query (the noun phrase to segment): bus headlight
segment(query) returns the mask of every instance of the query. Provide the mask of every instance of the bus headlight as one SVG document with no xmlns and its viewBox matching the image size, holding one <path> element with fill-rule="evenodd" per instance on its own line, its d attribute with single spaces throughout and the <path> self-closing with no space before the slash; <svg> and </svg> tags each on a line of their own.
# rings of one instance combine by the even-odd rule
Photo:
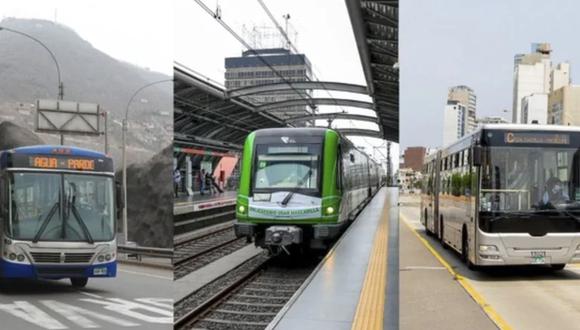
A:
<svg viewBox="0 0 580 330">
<path fill-rule="evenodd" d="M 17 261 L 22 262 L 25 260 L 25 256 L 22 254 L 18 254 L 17 257 Z"/>
<path fill-rule="evenodd" d="M 479 247 L 479 251 L 482 252 L 486 253 L 493 252 L 498 252 L 498 250 L 497 246 L 493 245 L 480 245 Z"/>
<path fill-rule="evenodd" d="M 328 215 L 332 215 L 334 212 L 334 208 L 330 206 L 326 208 L 326 214 Z"/>
<path fill-rule="evenodd" d="M 10 253 L 8 256 L 9 259 L 13 261 L 16 260 L 17 256 L 15 253 Z"/>
</svg>

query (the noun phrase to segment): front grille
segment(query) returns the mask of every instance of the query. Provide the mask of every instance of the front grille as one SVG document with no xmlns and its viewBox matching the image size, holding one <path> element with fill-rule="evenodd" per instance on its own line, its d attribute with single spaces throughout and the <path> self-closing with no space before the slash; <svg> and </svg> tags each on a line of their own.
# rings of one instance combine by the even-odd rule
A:
<svg viewBox="0 0 580 330">
<path fill-rule="evenodd" d="M 31 255 L 35 263 L 61 263 L 61 253 L 57 252 L 31 252 Z M 89 263 L 92 258 L 94 254 L 90 252 L 78 253 L 80 252 L 72 252 L 70 253 L 64 253 L 64 263 Z"/>
<path fill-rule="evenodd" d="M 65 253 L 65 263 L 89 263 L 93 256 L 93 253 Z"/>
<path fill-rule="evenodd" d="M 77 267 L 56 268 L 50 267 L 37 267 L 37 273 L 39 277 L 80 277 L 84 276 L 85 272 L 85 268 Z"/>
<path fill-rule="evenodd" d="M 49 252 L 31 252 L 31 255 L 36 263 L 60 263 L 60 253 L 56 252 L 57 253 Z"/>
</svg>

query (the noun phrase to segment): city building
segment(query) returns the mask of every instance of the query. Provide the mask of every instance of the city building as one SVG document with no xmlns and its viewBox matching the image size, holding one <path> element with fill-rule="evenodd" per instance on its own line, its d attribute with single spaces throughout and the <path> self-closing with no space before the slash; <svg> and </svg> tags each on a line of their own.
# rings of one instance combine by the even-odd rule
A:
<svg viewBox="0 0 580 330">
<path fill-rule="evenodd" d="M 445 146 L 450 144 L 457 140 L 463 136 L 467 133 L 466 127 L 467 117 L 467 110 L 465 105 L 456 101 L 448 101 L 444 111 L 443 134 L 443 145 Z"/>
<path fill-rule="evenodd" d="M 397 178 L 399 187 L 400 188 L 400 192 L 404 194 L 409 193 L 419 193 L 420 191 L 422 177 L 422 173 L 414 170 L 410 168 L 400 168 L 398 172 Z"/>
<path fill-rule="evenodd" d="M 580 126 L 580 86 L 576 85 L 568 85 L 551 92 L 548 99 L 548 124 Z"/>
<path fill-rule="evenodd" d="M 464 85 L 460 85 L 449 88 L 448 97 L 448 101 L 456 101 L 466 106 L 467 111 L 466 115 L 465 130 L 465 134 L 469 133 L 474 130 L 477 126 L 476 119 L 476 110 L 477 100 L 476 96 L 474 92 L 470 87 Z"/>
<path fill-rule="evenodd" d="M 311 64 L 305 54 L 293 54 L 288 49 L 280 48 L 273 48 L 271 49 L 263 49 L 251 51 L 244 51 L 241 57 L 229 57 L 225 59 L 225 81 L 226 89 L 230 90 L 245 87 L 275 83 L 286 81 L 307 81 L 311 80 L 312 74 Z M 246 98 L 250 103 L 259 104 L 306 98 L 311 95 L 311 91 L 303 91 L 288 90 L 284 91 L 263 93 Z M 283 119 L 311 114 L 312 110 L 307 106 L 293 106 L 272 110 L 271 113 Z"/>
<path fill-rule="evenodd" d="M 550 91 L 551 61 L 550 57 L 551 47 L 549 43 L 541 43 L 537 44 L 532 44 L 532 52 L 529 54 L 517 54 L 514 58 L 514 77 L 512 119 L 512 123 L 522 123 L 522 101 L 524 97 L 535 93 L 540 94 L 548 94 Z"/>
<path fill-rule="evenodd" d="M 410 168 L 416 171 L 421 171 L 424 161 L 427 149 L 424 147 L 409 147 L 405 149 L 403 156 L 403 161 L 402 168 Z"/>
<path fill-rule="evenodd" d="M 550 92 L 560 89 L 560 88 L 571 84 L 570 69 L 570 64 L 566 62 L 560 63 L 555 67 L 554 67 L 551 73 L 550 80 Z"/>
<path fill-rule="evenodd" d="M 485 117 L 482 117 L 477 119 L 477 121 L 478 125 L 489 124 L 500 124 L 509 123 L 509 121 L 508 121 L 502 117 L 496 116 L 489 116 Z"/>
<path fill-rule="evenodd" d="M 534 123 L 543 124 L 547 124 L 548 108 L 548 95 L 543 93 L 536 93 L 523 97 L 522 102 L 522 114 L 521 123 L 528 124 Z"/>
</svg>

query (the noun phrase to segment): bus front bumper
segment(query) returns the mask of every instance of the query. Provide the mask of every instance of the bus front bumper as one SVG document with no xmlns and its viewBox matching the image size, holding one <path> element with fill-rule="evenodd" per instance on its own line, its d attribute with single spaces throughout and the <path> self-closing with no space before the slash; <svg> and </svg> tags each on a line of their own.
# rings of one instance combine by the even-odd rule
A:
<svg viewBox="0 0 580 330">
<path fill-rule="evenodd" d="M 117 262 L 113 261 L 108 263 L 92 265 L 36 265 L 16 263 L 1 259 L 0 262 L 0 277 L 7 278 L 40 278 L 49 279 L 72 278 L 106 277 L 116 277 L 117 267 Z"/>
</svg>

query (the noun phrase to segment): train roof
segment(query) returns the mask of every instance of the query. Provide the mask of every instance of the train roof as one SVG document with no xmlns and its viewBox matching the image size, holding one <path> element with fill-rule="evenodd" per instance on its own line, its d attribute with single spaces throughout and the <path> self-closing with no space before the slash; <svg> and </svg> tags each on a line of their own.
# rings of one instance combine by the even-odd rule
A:
<svg viewBox="0 0 580 330">
<path fill-rule="evenodd" d="M 331 129 L 326 128 L 316 127 L 302 127 L 298 128 L 274 128 L 260 129 L 255 131 L 255 137 L 267 136 L 290 135 L 296 135 L 319 136 L 323 136 L 326 132 L 326 131 Z"/>
<path fill-rule="evenodd" d="M 87 149 L 72 146 L 52 145 L 35 145 L 31 146 L 19 147 L 2 151 L 3 152 L 19 154 L 55 154 L 76 156 L 85 157 L 104 158 L 102 157 L 111 158 L 103 153 Z"/>
</svg>

